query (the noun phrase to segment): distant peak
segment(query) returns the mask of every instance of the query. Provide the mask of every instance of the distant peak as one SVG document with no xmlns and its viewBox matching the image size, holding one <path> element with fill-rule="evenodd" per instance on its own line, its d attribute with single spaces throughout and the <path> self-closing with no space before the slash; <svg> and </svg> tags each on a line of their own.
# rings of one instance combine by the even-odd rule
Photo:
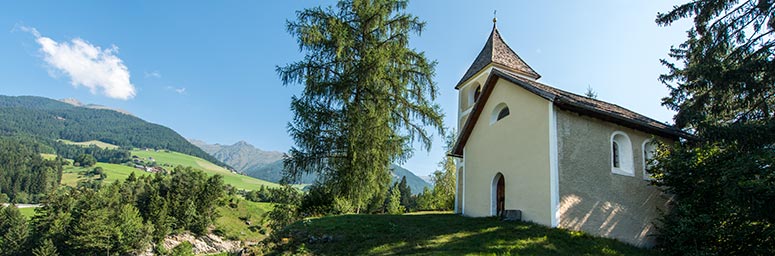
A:
<svg viewBox="0 0 775 256">
<path fill-rule="evenodd" d="M 130 115 L 134 115 L 128 111 L 122 109 L 114 108 L 106 106 L 94 104 L 84 104 L 78 100 L 74 98 L 65 98 L 58 101 L 60 101 L 77 107 L 81 107 L 93 109 L 102 109 L 115 111 L 123 114 Z"/>
<path fill-rule="evenodd" d="M 237 142 L 233 145 L 238 146 L 251 146 L 252 148 L 252 145 L 247 142 L 243 140 L 241 140 Z"/>
<path fill-rule="evenodd" d="M 59 101 L 76 106 L 79 106 L 77 107 L 83 106 L 83 103 L 82 103 L 78 100 L 74 98 L 63 98 L 65 99 L 60 99 Z"/>
</svg>

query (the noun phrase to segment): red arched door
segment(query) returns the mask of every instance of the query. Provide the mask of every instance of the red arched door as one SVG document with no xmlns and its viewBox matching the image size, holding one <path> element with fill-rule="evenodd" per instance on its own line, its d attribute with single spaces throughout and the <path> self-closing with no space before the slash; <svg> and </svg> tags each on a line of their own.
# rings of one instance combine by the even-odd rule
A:
<svg viewBox="0 0 775 256">
<path fill-rule="evenodd" d="M 505 207 L 505 183 L 503 175 L 499 175 L 498 182 L 497 180 L 496 197 L 496 212 L 497 216 L 502 217 L 504 213 Z"/>
</svg>

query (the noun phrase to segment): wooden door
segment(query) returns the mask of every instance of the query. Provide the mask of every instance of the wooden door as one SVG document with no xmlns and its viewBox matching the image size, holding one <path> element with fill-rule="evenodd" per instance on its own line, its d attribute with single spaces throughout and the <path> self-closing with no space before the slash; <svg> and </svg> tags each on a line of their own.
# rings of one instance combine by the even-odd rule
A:
<svg viewBox="0 0 775 256">
<path fill-rule="evenodd" d="M 497 180 L 496 197 L 496 212 L 497 216 L 502 217 L 505 209 L 505 183 L 504 178 L 501 174 L 498 181 Z"/>
</svg>

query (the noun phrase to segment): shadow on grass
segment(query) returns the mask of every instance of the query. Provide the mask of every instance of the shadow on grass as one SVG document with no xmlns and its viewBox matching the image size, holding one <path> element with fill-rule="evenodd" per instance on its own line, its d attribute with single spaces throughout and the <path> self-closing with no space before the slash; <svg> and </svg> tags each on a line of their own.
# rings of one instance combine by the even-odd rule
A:
<svg viewBox="0 0 775 256">
<path fill-rule="evenodd" d="M 293 252 L 320 255 L 455 255 L 468 254 L 501 255 L 651 255 L 656 253 L 630 246 L 611 239 L 597 238 L 579 232 L 548 228 L 533 224 L 521 222 L 505 222 L 492 218 L 468 218 L 450 214 L 416 214 L 414 215 L 345 215 L 310 219 L 290 226 L 281 236 L 288 238 L 288 244 L 278 247 L 273 253 Z"/>
</svg>

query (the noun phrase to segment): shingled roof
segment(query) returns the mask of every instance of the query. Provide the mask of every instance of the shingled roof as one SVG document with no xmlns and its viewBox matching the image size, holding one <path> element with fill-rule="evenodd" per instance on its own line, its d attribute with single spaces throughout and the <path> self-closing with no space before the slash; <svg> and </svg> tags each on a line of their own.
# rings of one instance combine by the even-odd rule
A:
<svg viewBox="0 0 775 256">
<path fill-rule="evenodd" d="M 505 79 L 535 94 L 548 100 L 561 109 L 589 116 L 621 125 L 627 127 L 663 137 L 675 139 L 691 137 L 688 134 L 674 127 L 639 114 L 617 105 L 572 93 L 555 88 L 524 77 L 515 72 L 497 68 L 493 68 L 484 86 L 480 99 L 475 104 L 471 113 L 465 123 L 450 155 L 458 157 L 462 157 L 465 145 L 495 85 L 499 79 Z"/>
<path fill-rule="evenodd" d="M 497 64 L 531 78 L 536 79 L 542 77 L 535 71 L 514 52 L 503 40 L 495 25 L 493 25 L 493 29 L 485 45 L 477 57 L 456 86 L 455 88 L 459 89 L 462 84 L 488 65 L 492 63 Z"/>
</svg>

